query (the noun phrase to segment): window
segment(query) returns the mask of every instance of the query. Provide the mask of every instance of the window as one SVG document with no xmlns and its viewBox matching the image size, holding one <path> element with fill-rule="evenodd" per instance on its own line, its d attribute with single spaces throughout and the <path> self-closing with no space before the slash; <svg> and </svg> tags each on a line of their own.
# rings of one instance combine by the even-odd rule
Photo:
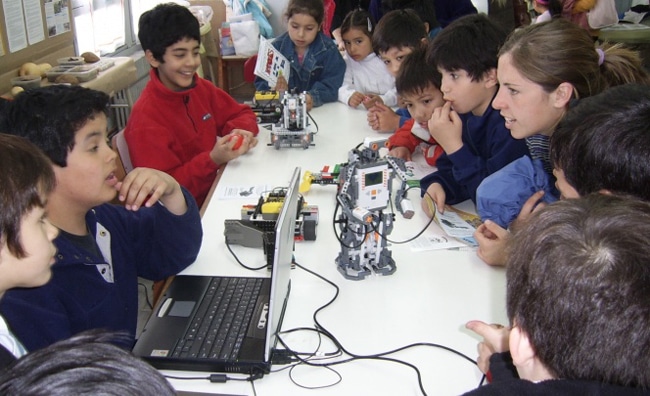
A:
<svg viewBox="0 0 650 396">
<path fill-rule="evenodd" d="M 72 0 L 72 15 L 74 20 L 75 40 L 76 53 L 92 52 L 103 56 L 118 52 L 128 51 L 137 45 L 137 27 L 139 18 L 142 13 L 167 0 Z"/>
</svg>

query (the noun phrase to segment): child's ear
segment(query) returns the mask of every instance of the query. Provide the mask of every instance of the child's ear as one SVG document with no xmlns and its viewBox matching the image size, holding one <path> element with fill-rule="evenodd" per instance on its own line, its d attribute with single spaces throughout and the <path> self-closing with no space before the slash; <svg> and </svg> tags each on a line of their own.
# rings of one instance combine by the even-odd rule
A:
<svg viewBox="0 0 650 396">
<path fill-rule="evenodd" d="M 145 53 L 145 57 L 151 67 L 156 68 L 160 65 L 160 63 L 154 56 L 151 50 L 146 50 Z"/>
<path fill-rule="evenodd" d="M 567 82 L 563 82 L 557 87 L 553 93 L 553 103 L 556 108 L 566 108 L 573 97 L 574 89 L 573 85 Z"/>
<path fill-rule="evenodd" d="M 537 377 L 540 363 L 537 358 L 536 353 L 531 343 L 527 333 L 523 331 L 515 323 L 511 330 L 509 338 L 509 345 L 513 363 L 515 366 L 521 379 L 533 380 Z"/>
<path fill-rule="evenodd" d="M 498 85 L 497 73 L 497 69 L 496 68 L 492 68 L 490 69 L 484 73 L 483 77 L 483 81 L 486 88 L 491 88 Z"/>
</svg>

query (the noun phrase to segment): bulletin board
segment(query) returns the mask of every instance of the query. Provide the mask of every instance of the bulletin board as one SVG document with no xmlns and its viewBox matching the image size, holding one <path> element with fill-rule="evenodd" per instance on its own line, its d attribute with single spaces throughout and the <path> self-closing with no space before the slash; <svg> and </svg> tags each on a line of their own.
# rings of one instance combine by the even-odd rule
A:
<svg viewBox="0 0 650 396">
<path fill-rule="evenodd" d="M 71 4 L 73 0 L 0 0 L 0 94 L 7 92 L 11 89 L 10 79 L 18 75 L 18 71 L 22 64 L 27 62 L 40 63 L 49 63 L 55 67 L 59 58 L 75 55 L 74 50 L 73 21 Z"/>
</svg>

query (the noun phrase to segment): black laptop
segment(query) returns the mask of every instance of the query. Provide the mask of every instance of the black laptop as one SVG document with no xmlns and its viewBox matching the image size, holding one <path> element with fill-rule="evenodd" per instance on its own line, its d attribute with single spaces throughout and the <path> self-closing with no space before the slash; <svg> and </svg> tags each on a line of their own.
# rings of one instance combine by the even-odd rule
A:
<svg viewBox="0 0 650 396">
<path fill-rule="evenodd" d="M 280 329 L 290 289 L 290 274 L 293 255 L 295 221 L 299 194 L 300 168 L 295 168 L 275 228 L 275 253 L 270 278 L 191 276 L 180 275 L 175 277 L 153 311 L 133 349 L 135 355 L 141 357 L 157 368 L 163 369 L 257 374 L 270 372 L 272 352 L 277 342 L 277 333 Z"/>
</svg>

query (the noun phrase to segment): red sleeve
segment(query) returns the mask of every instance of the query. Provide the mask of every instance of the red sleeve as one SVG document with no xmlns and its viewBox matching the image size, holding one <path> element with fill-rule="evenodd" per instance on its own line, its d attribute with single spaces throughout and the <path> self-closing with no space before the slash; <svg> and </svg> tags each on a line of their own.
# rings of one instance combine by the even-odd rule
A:
<svg viewBox="0 0 650 396">
<path fill-rule="evenodd" d="M 408 149 L 410 153 L 414 152 L 416 147 L 420 144 L 421 140 L 416 136 L 411 133 L 411 129 L 414 124 L 414 119 L 408 119 L 389 139 L 389 143 L 388 148 L 391 149 L 395 147 L 404 147 Z"/>
</svg>

